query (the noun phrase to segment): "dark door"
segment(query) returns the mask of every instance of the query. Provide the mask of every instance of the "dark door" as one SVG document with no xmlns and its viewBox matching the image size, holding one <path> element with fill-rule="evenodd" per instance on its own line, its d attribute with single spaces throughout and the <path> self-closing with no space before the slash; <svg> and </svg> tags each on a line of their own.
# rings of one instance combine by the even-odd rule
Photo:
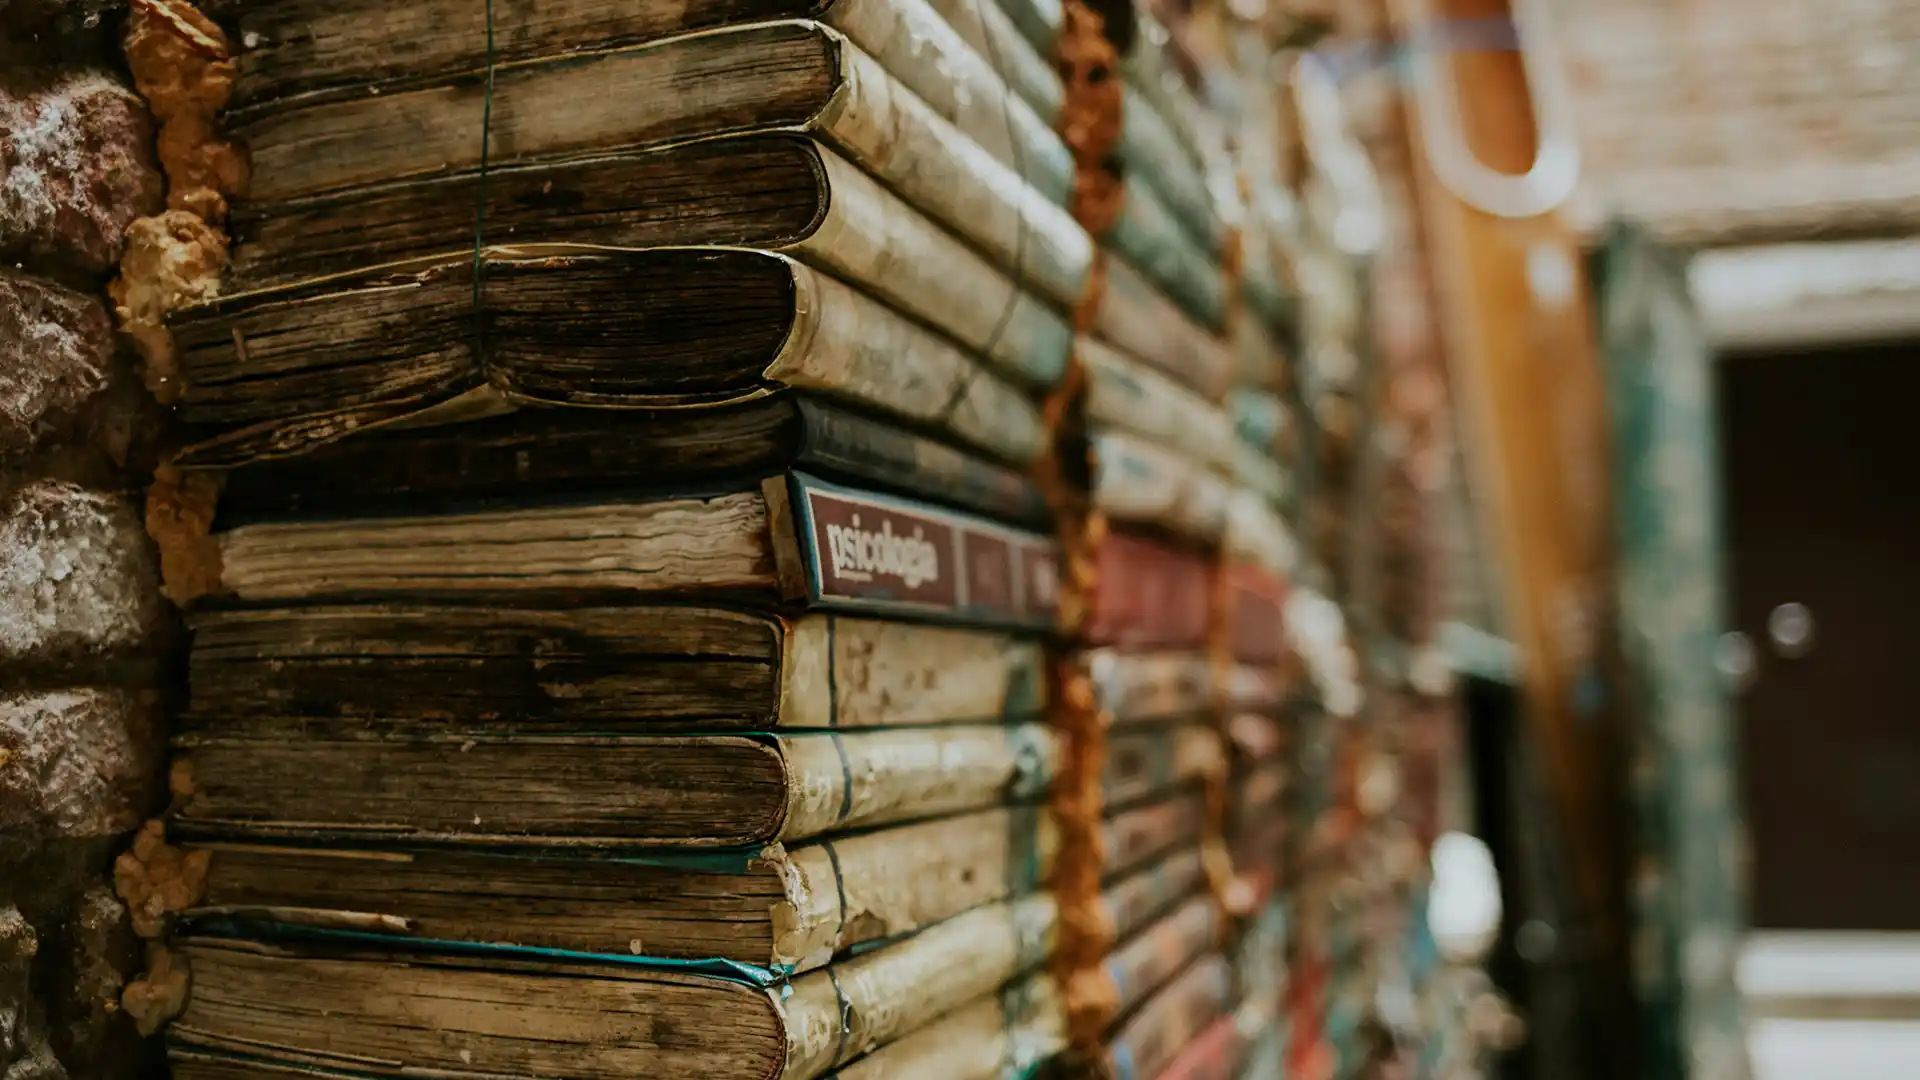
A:
<svg viewBox="0 0 1920 1080">
<path fill-rule="evenodd" d="M 1750 640 L 1756 667 L 1739 704 L 1746 804 L 1753 848 L 1753 923 L 1760 928 L 1920 930 L 1920 342 L 1783 355 L 1740 355 L 1720 361 L 1734 626 Z"/>
</svg>

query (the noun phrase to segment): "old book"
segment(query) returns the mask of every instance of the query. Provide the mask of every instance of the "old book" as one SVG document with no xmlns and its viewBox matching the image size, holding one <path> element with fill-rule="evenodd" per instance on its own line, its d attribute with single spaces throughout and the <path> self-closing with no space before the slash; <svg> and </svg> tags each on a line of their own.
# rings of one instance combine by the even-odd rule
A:
<svg viewBox="0 0 1920 1080">
<path fill-rule="evenodd" d="M 1045 655 L 1039 642 L 1002 633 L 814 613 L 787 618 L 744 610 L 684 605 L 507 607 L 391 603 L 208 610 L 191 617 L 190 700 L 180 731 L 288 735 L 331 728 L 425 733 L 480 729 L 500 733 L 851 730 L 904 725 L 984 724 L 1039 719 L 1046 702 Z"/>
<path fill-rule="evenodd" d="M 417 939 L 482 942 L 682 960 L 725 959 L 781 972 L 813 970 L 853 946 L 908 934 L 973 908 L 1028 893 L 1045 882 L 1058 843 L 1050 816 L 1036 806 L 1002 808 L 811 842 L 692 854 L 459 846 L 316 846 L 243 839 L 186 842 L 209 856 L 205 892 L 194 914 L 263 919 L 282 924 L 381 930 Z M 1123 811 L 1109 819 L 1111 900 L 1116 924 L 1132 931 L 1199 886 L 1199 859 L 1178 849 L 1191 842 L 1193 820 L 1185 800 Z"/>
<path fill-rule="evenodd" d="M 1009 986 L 956 1011 L 917 1032 L 853 1062 L 833 1074 L 834 1080 L 1022 1080 L 1066 1047 L 1066 1021 L 1061 995 L 1051 976 L 1041 975 Z"/>
<path fill-rule="evenodd" d="M 1208 712 L 1216 701 L 1214 662 L 1205 652 L 1131 652 L 1119 647 L 1108 646 L 1081 651 L 1081 663 L 1094 687 L 1097 705 L 1109 724 L 1119 726 L 1195 717 Z"/>
<path fill-rule="evenodd" d="M 1190 788 L 1170 798 L 1119 811 L 1104 819 L 1101 827 L 1104 856 L 1104 878 L 1113 881 L 1184 846 L 1197 846 L 1205 814 L 1200 792 Z"/>
<path fill-rule="evenodd" d="M 427 184 L 453 205 L 487 212 L 479 227 L 500 243 L 566 242 L 549 229 L 587 233 L 575 242 L 619 246 L 629 244 L 595 214 L 553 214 L 551 205 L 498 218 L 494 186 L 521 178 L 503 192 L 507 206 L 540 197 L 547 165 L 738 132 L 789 131 L 816 138 L 835 152 L 820 154 L 833 197 L 815 201 L 821 226 L 808 254 L 840 261 L 837 271 L 876 289 L 892 289 L 895 274 L 953 308 L 1022 302 L 1004 333 L 1016 339 L 1057 327 L 1060 316 L 1021 296 L 1007 272 L 1059 306 L 1076 301 L 1092 261 L 1092 242 L 1063 208 L 987 152 L 838 32 L 816 22 L 783 22 L 713 30 L 630 47 L 582 52 L 510 65 L 476 85 L 469 74 L 231 119 L 230 129 L 252 152 L 251 202 L 281 204 L 334 194 L 332 205 L 358 221 L 392 221 L 393 207 L 346 208 L 339 196 L 363 202 L 370 186 Z M 875 247 L 893 247 L 895 260 L 935 256 L 936 267 L 847 265 Z M 647 110 L 578 108 L 583 98 L 635 95 L 654 102 Z M 471 250 L 477 239 L 471 213 L 462 227 L 431 239 L 445 250 Z M 850 230 L 839 228 L 835 206 L 850 199 L 873 204 Z M 987 259 L 919 216 L 923 213 L 970 241 Z M 965 291 L 977 285 L 1006 295 Z M 748 189 L 764 189 L 749 175 Z"/>
<path fill-rule="evenodd" d="M 1224 922 L 1218 903 L 1208 894 L 1190 896 L 1174 910 L 1122 942 L 1107 958 L 1103 968 L 1117 995 L 1116 1016 L 1123 1019 L 1145 1003 L 1173 977 L 1202 954 L 1218 946 L 1225 933 Z"/>
<path fill-rule="evenodd" d="M 1271 1021 L 1263 1012 L 1244 1007 L 1218 1018 L 1183 1048 L 1159 1074 L 1159 1080 L 1236 1080 L 1252 1052 L 1255 1040 Z"/>
<path fill-rule="evenodd" d="M 1085 342 L 1079 353 L 1088 370 L 1087 418 L 1092 423 L 1143 438 L 1226 475 L 1234 467 L 1238 445 L 1231 420 L 1221 408 L 1173 378 L 1098 342 Z"/>
<path fill-rule="evenodd" d="M 791 387 L 836 397 L 930 429 L 1009 461 L 1031 461 L 1039 438 L 1037 413 L 1015 384 L 987 373 L 968 350 L 839 281 L 782 255 L 757 250 L 693 248 L 631 252 L 606 251 L 539 256 L 489 248 L 478 260 L 465 254 L 403 270 L 386 270 L 217 300 L 181 312 L 171 321 L 185 381 L 180 412 L 191 423 L 222 429 L 263 425 L 251 438 L 280 453 L 380 422 L 429 420 L 432 405 L 452 419 L 485 416 L 521 403 L 614 408 L 677 407 L 749 400 Z M 1059 373 L 1071 337 L 1062 332 L 1012 374 L 1034 385 L 1050 383 Z M 984 324 L 1000 310 L 983 307 L 962 317 Z M 992 327 L 976 324 L 966 331 L 984 345 Z"/>
<path fill-rule="evenodd" d="M 1041 725 L 960 726 L 754 736 L 497 735 L 469 729 L 441 734 L 383 735 L 354 722 L 312 722 L 300 737 L 203 729 L 176 736 L 176 823 L 184 836 L 423 842 L 613 849 L 641 847 L 722 848 L 807 839 L 824 833 L 932 817 L 1035 799 L 1046 790 L 1058 753 L 1052 731 Z"/>
<path fill-rule="evenodd" d="M 1208 256 L 1217 256 L 1224 246 L 1225 229 L 1208 184 L 1202 159 L 1191 136 L 1183 138 L 1165 110 L 1165 99 L 1158 93 L 1173 74 L 1144 47 L 1143 34 L 1128 34 L 1129 42 L 1142 48 L 1122 60 L 1128 74 L 1122 111 L 1123 129 L 1115 149 L 1128 171 L 1146 176 L 1193 239 Z M 1019 57 L 1022 47 L 1042 58 L 1053 56 L 1063 17 L 1061 5 L 1033 0 L 998 0 L 1008 20 L 982 16 L 972 19 L 953 16 L 964 34 L 972 33 L 985 55 Z M 1043 117 L 1058 118 L 1063 94 L 1057 75 L 1050 81 L 1020 74 L 1035 71 L 1030 61 L 1021 58 L 1001 62 L 1002 69 Z M 1002 28 L 1008 22 L 1018 31 L 1010 38 Z M 942 0 L 949 11 L 964 0 Z"/>
<path fill-rule="evenodd" d="M 1221 956 L 1213 953 L 1189 967 L 1124 1021 L 1109 1040 L 1109 1063 L 1122 1075 L 1157 1077 L 1174 1061 L 1180 1050 L 1227 1011 L 1233 992 L 1232 966 Z"/>
<path fill-rule="evenodd" d="M 1250 387 L 1242 387 L 1229 392 L 1226 401 L 1226 406 L 1236 425 L 1236 429 L 1242 440 L 1284 462 L 1297 462 L 1302 452 L 1302 433 L 1295 409 L 1278 393 Z"/>
<path fill-rule="evenodd" d="M 1140 436 L 1118 429 L 1096 429 L 1090 438 L 1093 463 L 1093 503 L 1113 521 L 1170 533 L 1192 543 L 1211 545 L 1218 541 L 1226 524 L 1227 508 L 1233 489 L 1224 476 L 1189 457 Z"/>
<path fill-rule="evenodd" d="M 1065 204 L 1071 187 L 1073 162 L 1053 127 L 1002 80 L 1020 73 L 995 70 L 1008 62 L 1036 64 L 1058 98 L 1058 80 L 1018 35 L 999 42 L 966 35 L 921 0 L 829 0 L 825 3 L 769 1 L 761 4 L 703 5 L 698 12 L 644 4 L 609 10 L 593 5 L 573 5 L 534 17 L 505 14 L 495 29 L 513 37 L 493 58 L 522 64 L 546 56 L 643 44 L 691 30 L 787 16 L 816 16 L 869 56 L 936 113 L 1053 203 Z M 472 70 L 486 61 L 484 22 L 442 3 L 365 13 L 357 2 L 317 12 L 304 1 L 248 5 L 236 19 L 251 47 L 244 55 L 230 120 L 242 129 L 261 116 L 364 94 L 368 85 Z M 1151 184 L 1129 176 L 1126 205 L 1108 240 L 1205 324 L 1218 328 L 1224 304 L 1220 271 L 1184 232 Z M 417 47 L 395 54 L 387 28 L 412 25 L 431 16 L 435 30 Z"/>
<path fill-rule="evenodd" d="M 423 939 L 493 942 L 585 952 L 635 953 L 657 958 L 734 960 L 778 971 L 811 970 L 847 948 L 912 932 L 974 907 L 1030 892 L 1045 882 L 1058 843 L 1050 816 L 1036 806 L 1021 805 L 789 846 L 777 844 L 689 855 L 521 847 L 511 851 L 469 846 L 315 846 L 263 843 L 252 837 L 187 843 L 210 856 L 200 913 L 263 917 L 279 923 L 340 927 L 374 927 Z M 1195 828 L 1190 796 L 1165 797 L 1218 762 L 1218 743 L 1206 730 L 1187 726 L 1150 734 L 1107 768 L 1110 846 L 1107 853 L 1116 924 L 1134 928 L 1198 886 L 1198 861 L 1180 858 Z M 1136 805 L 1154 795 L 1161 803 Z"/>
<path fill-rule="evenodd" d="M 1116 877 L 1111 871 L 1106 877 L 1108 884 L 1102 895 L 1102 904 L 1113 925 L 1117 938 L 1124 939 L 1137 933 L 1204 886 L 1205 875 L 1198 849 L 1198 832 L 1177 837 L 1178 848 L 1140 868 Z M 1112 866 L 1117 859 L 1109 853 L 1108 865 Z"/>
<path fill-rule="evenodd" d="M 1211 726 L 1200 723 L 1178 723 L 1128 728 L 1111 733 L 1107 741 L 1102 793 L 1108 807 L 1124 806 L 1152 797 L 1178 784 L 1223 774 L 1227 763 L 1223 741 Z"/>
<path fill-rule="evenodd" d="M 548 495 L 638 488 L 693 487 L 796 469 L 843 483 L 918 497 L 1033 529 L 1049 529 L 1052 516 L 1043 494 L 1019 461 L 1006 465 L 846 406 L 784 390 L 737 404 L 696 409 L 525 408 L 487 419 L 420 427 L 397 423 L 384 431 L 330 424 L 324 419 L 275 432 L 245 430 L 190 446 L 175 461 L 184 468 L 225 468 L 221 521 L 292 516 L 340 516 L 447 505 L 472 506 L 537 491 Z M 1020 445 L 1025 402 L 1001 415 L 1008 450 Z M 955 418 L 972 411 L 964 403 L 953 411 Z"/>
<path fill-rule="evenodd" d="M 1194 552 L 1122 532 L 1108 533 L 1100 546 L 1092 611 L 1086 631 L 1088 640 L 1097 645 L 1117 646 L 1130 651 L 1165 650 L 1197 650 L 1203 648 L 1210 632 L 1213 567 L 1210 560 Z"/>
<path fill-rule="evenodd" d="M 843 488 L 797 472 L 769 478 L 753 488 L 704 495 L 637 497 L 403 516 L 264 522 L 241 525 L 218 534 L 223 591 L 249 603 L 320 602 L 381 598 L 514 598 L 524 604 L 543 596 L 616 596 L 628 601 L 678 593 L 724 593 L 854 613 L 1043 629 L 1051 624 L 1055 584 L 1053 545 L 1040 536 L 913 500 Z"/>
<path fill-rule="evenodd" d="M 1191 319 L 1123 259 L 1108 259 L 1105 264 L 1105 286 L 1094 320 L 1095 334 L 1194 390 L 1209 401 L 1219 400 L 1234 382 L 1233 357 L 1226 344 Z"/>
<path fill-rule="evenodd" d="M 276 944 L 195 936 L 180 943 L 195 983 L 185 1011 L 168 1029 L 173 1051 L 231 1051 L 375 1076 L 460 1073 L 583 1080 L 696 1076 L 720 1080 L 809 1080 L 994 991 L 1044 961 L 1053 931 L 1054 902 L 1042 895 L 965 913 L 916 935 L 782 984 L 744 968 L 670 968 L 628 957 L 546 953 L 507 947 L 450 945 L 399 953 L 376 950 L 406 948 L 404 938 L 311 932 Z"/>
<path fill-rule="evenodd" d="M 1258 427 L 1242 427 L 1242 433 L 1256 445 L 1277 452 L 1283 448 L 1276 438 L 1283 423 L 1285 408 L 1278 396 L 1296 376 L 1285 350 L 1265 321 L 1257 318 L 1237 319 L 1231 333 L 1233 348 L 1238 360 L 1237 370 L 1240 387 L 1233 393 L 1261 403 L 1260 408 L 1276 410 L 1280 415 L 1267 414 Z"/>
<path fill-rule="evenodd" d="M 362 0 L 320 5 L 305 0 L 251 0 L 231 19 L 245 47 L 230 106 L 234 118 L 365 93 L 370 86 L 405 82 L 572 53 L 620 48 L 697 31 L 778 19 L 817 18 L 853 41 L 935 110 L 1059 203 L 1066 201 L 1073 165 L 1058 136 L 1027 107 L 1011 110 L 1003 99 L 1008 94 L 991 65 L 922 0 L 742 0 L 694 5 L 671 3 L 573 3 L 532 10 L 497 11 L 490 42 L 486 14 L 441 0 L 401 7 Z"/>
<path fill-rule="evenodd" d="M 908 934 L 980 906 L 1031 892 L 1043 882 L 1056 843 L 1049 818 L 1036 807 L 1004 808 L 795 846 L 778 845 L 695 856 L 599 856 L 561 851 L 512 853 L 471 848 L 328 848 L 221 842 L 188 845 L 209 854 L 205 896 L 191 916 L 258 918 L 291 925 L 375 927 L 416 939 L 481 942 L 681 960 L 727 959 L 782 973 L 816 969 L 851 947 Z"/>
</svg>

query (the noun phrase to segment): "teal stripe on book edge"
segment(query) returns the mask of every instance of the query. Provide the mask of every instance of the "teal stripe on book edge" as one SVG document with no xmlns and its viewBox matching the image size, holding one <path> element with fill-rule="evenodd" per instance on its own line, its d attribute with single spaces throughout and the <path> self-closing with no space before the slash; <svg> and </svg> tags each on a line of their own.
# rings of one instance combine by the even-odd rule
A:
<svg viewBox="0 0 1920 1080">
<path fill-rule="evenodd" d="M 181 932 L 202 937 L 294 943 L 351 944 L 381 948 L 400 953 L 502 959 L 543 960 L 598 964 L 610 967 L 697 974 L 766 990 L 782 982 L 785 974 L 772 969 L 731 960 L 678 960 L 653 957 L 596 953 L 526 946 L 418 938 L 371 932 L 300 926 L 227 917 L 208 917 L 185 921 Z"/>
</svg>

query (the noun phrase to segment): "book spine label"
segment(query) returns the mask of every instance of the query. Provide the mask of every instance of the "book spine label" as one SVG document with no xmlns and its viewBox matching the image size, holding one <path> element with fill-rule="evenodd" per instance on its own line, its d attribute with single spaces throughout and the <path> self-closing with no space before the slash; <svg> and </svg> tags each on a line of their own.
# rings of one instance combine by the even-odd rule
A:
<svg viewBox="0 0 1920 1080">
<path fill-rule="evenodd" d="M 1049 539 L 916 501 L 842 488 L 796 472 L 790 479 L 800 544 L 809 579 L 810 601 L 821 607 L 1042 630 L 1052 624 L 1057 582 L 1055 547 Z"/>
<path fill-rule="evenodd" d="M 1131 649 L 1202 649 L 1209 635 L 1212 568 L 1206 558 L 1146 540 L 1117 533 L 1109 535 L 1101 546 L 1095 595 L 1086 635 L 1094 644 L 1122 646 Z"/>
</svg>

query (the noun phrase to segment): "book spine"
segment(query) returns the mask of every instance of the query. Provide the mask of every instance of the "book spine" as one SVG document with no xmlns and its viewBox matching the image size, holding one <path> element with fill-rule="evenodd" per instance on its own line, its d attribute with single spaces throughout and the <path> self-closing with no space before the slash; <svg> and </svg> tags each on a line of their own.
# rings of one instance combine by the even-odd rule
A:
<svg viewBox="0 0 1920 1080">
<path fill-rule="evenodd" d="M 1049 60 L 1027 38 L 1001 4 L 979 0 L 931 0 L 933 6 L 978 55 L 988 62 L 1017 97 L 1026 102 L 1049 130 L 1056 130 L 1064 93 L 1059 77 Z"/>
<path fill-rule="evenodd" d="M 1096 644 L 1117 646 L 1131 650 L 1168 649 L 1202 649 L 1209 640 L 1212 563 L 1199 555 L 1121 533 L 1112 533 L 1100 547 L 1097 587 L 1087 637 Z"/>
<path fill-rule="evenodd" d="M 1290 372 L 1285 350 L 1275 338 L 1269 325 L 1262 318 L 1240 318 L 1235 321 L 1231 331 L 1240 382 L 1249 389 L 1235 392 L 1270 395 L 1283 386 Z M 1277 424 L 1270 422 L 1266 437 L 1250 439 L 1254 444 L 1264 449 L 1277 448 L 1273 438 L 1277 431 Z M 1249 296 L 1248 307 L 1257 309 L 1257 303 Z M 1243 294 L 1249 288 L 1243 284 Z"/>
<path fill-rule="evenodd" d="M 1105 970 L 1117 993 L 1118 1011 L 1125 1014 L 1159 989 L 1194 958 L 1216 944 L 1222 933 L 1220 910 L 1211 897 L 1202 895 L 1192 898 L 1133 938 L 1108 957 Z"/>
<path fill-rule="evenodd" d="M 754 730 L 779 721 L 772 682 L 787 632 L 770 616 L 719 608 L 680 606 L 541 608 L 418 604 L 207 610 L 188 620 L 193 636 L 189 665 L 191 728 L 240 727 L 255 734 L 282 720 L 299 727 L 332 717 L 357 725 L 377 716 L 389 731 L 408 726 L 429 733 L 472 722 L 516 730 L 623 729 L 696 721 L 709 729 Z"/>
<path fill-rule="evenodd" d="M 1036 719 L 1043 714 L 1047 700 L 1044 648 L 1040 642 L 992 632 L 815 613 L 791 621 L 785 631 L 781 664 L 780 726 L 787 729 L 852 729 L 890 726 L 1004 722 Z"/>
<path fill-rule="evenodd" d="M 867 420 L 812 399 L 797 402 L 803 425 L 794 459 L 795 467 L 893 490 L 938 492 L 943 502 L 1000 520 L 1032 526 L 1045 524 L 1047 514 L 1044 497 L 1027 475 L 938 442 Z M 956 393 L 952 421 L 961 426 L 985 425 L 996 415 L 1007 421 L 1002 436 L 1017 432 L 1030 405 L 1024 400 L 1006 409 L 983 402 L 973 388 L 987 381 L 983 379 Z"/>
<path fill-rule="evenodd" d="M 1065 1048 L 1065 1015 L 1057 988 L 1051 978 L 1043 975 L 1014 985 L 995 995 L 984 997 L 913 1034 L 853 1062 L 832 1074 L 834 1080 L 1022 1080 Z"/>
<path fill-rule="evenodd" d="M 1155 284 L 1202 326 L 1217 331 L 1224 328 L 1227 303 L 1225 279 L 1219 266 L 1202 253 L 1150 184 L 1137 174 L 1125 180 L 1125 201 L 1114 225 L 1102 239 Z"/>
<path fill-rule="evenodd" d="M 1155 919 L 1198 890 L 1204 882 L 1204 871 L 1198 851 L 1191 848 L 1175 852 L 1147 867 L 1122 878 L 1103 893 L 1103 901 L 1118 940 L 1127 938 L 1143 929 Z"/>
<path fill-rule="evenodd" d="M 975 243 L 1003 269 L 1061 307 L 1070 306 L 1084 289 L 1093 257 L 1093 242 L 1064 209 L 967 137 L 888 74 L 882 65 L 848 42 L 842 48 L 843 84 L 816 126 L 851 158 L 912 204 Z"/>
<path fill-rule="evenodd" d="M 1198 543 L 1212 545 L 1222 536 L 1232 490 L 1222 476 L 1185 456 L 1127 432 L 1108 429 L 1094 433 L 1094 503 L 1114 521 L 1166 530 Z"/>
<path fill-rule="evenodd" d="M 1230 419 L 1222 409 L 1172 378 L 1096 340 L 1082 338 L 1078 345 L 1089 372 L 1087 415 L 1093 422 L 1135 434 L 1181 453 L 1195 461 L 1224 471 L 1232 469 L 1238 444 Z"/>
<path fill-rule="evenodd" d="M 1107 258 L 1105 284 L 1095 316 L 1094 332 L 1135 358 L 1149 363 L 1211 400 L 1220 400 L 1234 380 L 1237 360 L 1225 341 L 1208 333 L 1124 259 Z"/>
<path fill-rule="evenodd" d="M 809 844 L 792 850 L 787 860 L 788 896 L 772 909 L 774 968 L 805 972 L 826 965 L 833 956 L 855 945 L 906 935 L 971 909 L 1030 893 L 1045 880 L 1056 843 L 1049 817 L 1035 808 L 1008 808 Z"/>
<path fill-rule="evenodd" d="M 1085 651 L 1081 661 L 1094 690 L 1098 707 L 1113 725 L 1193 716 L 1206 711 L 1214 701 L 1213 670 L 1209 658 L 1201 652 L 1166 652 L 1136 653 L 1110 647 Z"/>
<path fill-rule="evenodd" d="M 1047 156 L 1049 170 L 1055 152 L 1069 167 L 1060 179 L 1069 181 L 1055 201 L 1064 203 L 1070 191 L 1070 158 L 1056 133 L 1064 91 L 1049 61 L 1024 37 L 998 5 L 980 0 L 934 0 L 934 6 L 977 56 L 986 60 L 1011 100 L 1005 121 L 995 120 L 985 125 L 989 130 L 976 139 L 992 149 L 995 128 L 1021 132 L 1021 159 L 1007 162 L 1031 180 L 1036 168 L 1025 159 L 1037 149 Z M 1221 272 L 1167 207 L 1164 199 L 1143 179 L 1130 177 L 1118 219 L 1102 238 L 1129 259 L 1196 320 L 1210 327 L 1221 327 L 1226 305 Z M 1030 124 L 1039 126 L 1045 137 L 1024 138 Z M 917 71 L 929 65 L 907 65 Z"/>
<path fill-rule="evenodd" d="M 1179 140 L 1167 118 L 1130 85 L 1123 115 L 1123 129 L 1117 150 L 1129 172 L 1137 172 L 1162 196 L 1168 208 L 1206 255 L 1217 259 L 1225 248 L 1225 228 L 1201 168 L 1179 150 Z"/>
<path fill-rule="evenodd" d="M 1250 265 L 1242 281 L 1242 294 L 1251 310 L 1255 312 L 1266 328 L 1276 332 L 1286 332 L 1298 323 L 1297 303 L 1273 268 L 1266 261 Z"/>
<path fill-rule="evenodd" d="M 1055 734 L 1042 724 L 1012 726 L 888 730 L 782 736 L 778 740 L 786 771 L 787 791 L 779 838 L 792 842 L 836 831 L 981 809 L 1040 797 L 1056 768 L 1058 749 Z"/>
<path fill-rule="evenodd" d="M 1182 1049 L 1158 1075 L 1158 1080 L 1233 1080 L 1252 1047 L 1238 1015 L 1226 1015 L 1218 1018 Z"/>
<path fill-rule="evenodd" d="M 1173 36 L 1146 5 L 1136 5 L 1133 14 L 1136 24 L 1131 48 L 1122 61 L 1122 70 L 1131 86 L 1167 121 L 1176 138 L 1182 160 L 1197 168 L 1205 169 L 1205 161 L 1197 118 L 1207 111 L 1186 87 L 1171 51 Z"/>
<path fill-rule="evenodd" d="M 1149 1001 L 1118 1032 L 1110 1043 L 1110 1062 L 1119 1078 L 1155 1078 L 1173 1061 L 1181 1049 L 1225 1012 L 1232 989 L 1231 966 L 1219 955 L 1211 955 L 1189 969 Z"/>
<path fill-rule="evenodd" d="M 845 35 L 937 113 L 1058 206 L 1065 204 L 1072 191 L 1073 161 L 1063 142 L 1026 99 L 1016 94 L 988 60 L 997 43 L 985 40 L 986 30 L 978 17 L 964 19 L 972 37 L 949 15 L 922 0 L 836 0 L 824 14 L 824 21 Z M 967 4 L 991 7 L 976 0 L 965 0 Z"/>
<path fill-rule="evenodd" d="M 1223 772 L 1226 767 L 1225 749 L 1219 734 L 1209 726 L 1197 723 L 1130 731 L 1110 736 L 1103 780 L 1103 795 L 1107 806 L 1122 806 L 1162 794 L 1179 784 Z"/>
<path fill-rule="evenodd" d="M 839 487 L 797 472 L 788 481 L 800 567 L 804 570 L 807 599 L 822 608 L 1040 630 L 1051 627 L 1057 586 L 1055 545 L 1047 538 L 916 501 Z"/>
<path fill-rule="evenodd" d="M 1180 795 L 1168 800 L 1120 812 L 1102 822 L 1102 832 L 1105 842 L 1105 872 L 1108 877 L 1121 874 L 1183 844 L 1197 843 L 1202 815 L 1200 797 L 1196 793 Z"/>
<path fill-rule="evenodd" d="M 1073 337 L 1071 325 L 1057 309 L 1027 290 L 976 250 L 889 191 L 855 165 L 828 151 L 820 155 L 831 195 L 822 225 L 789 250 L 942 330 L 1017 383 L 1038 389 L 1052 386 L 1063 373 Z"/>
<path fill-rule="evenodd" d="M 782 1009 L 789 1042 L 782 1080 L 811 1080 L 870 1051 L 916 1031 L 932 1020 L 994 992 L 1020 975 L 1044 964 L 1054 931 L 1057 911 L 1051 897 L 1044 894 L 968 912 L 899 942 L 794 981 Z"/>
<path fill-rule="evenodd" d="M 1231 610 L 1230 642 L 1234 658 L 1246 664 L 1275 666 L 1287 652 L 1284 615 L 1285 584 L 1278 576 L 1259 567 L 1240 563 L 1227 568 Z"/>
<path fill-rule="evenodd" d="M 766 380 L 863 404 L 896 417 L 949 433 L 962 442 L 1015 465 L 1030 465 L 1043 451 L 1043 430 L 1038 409 L 1026 395 L 954 343 L 845 284 L 798 264 L 792 266 L 796 292 L 794 325 L 780 351 L 762 373 Z M 886 441 L 880 428 L 858 425 L 873 432 L 864 439 L 817 412 L 807 413 L 816 453 L 845 457 L 847 466 L 893 464 L 902 454 L 868 444 Z M 906 436 L 894 435 L 893 442 L 911 442 Z"/>
<path fill-rule="evenodd" d="M 1207 187 L 1194 138 L 1183 139 L 1176 125 L 1168 120 L 1149 94 L 1142 93 L 1140 79 L 1162 84 L 1173 74 L 1161 60 L 1138 49 L 1123 65 L 1134 78 L 1129 78 L 1122 113 L 1123 128 L 1117 149 L 1129 172 L 1143 173 L 1163 195 L 1194 239 L 1211 255 L 1220 252 L 1225 233 Z M 1000 5 L 1033 51 L 1042 57 L 1051 57 L 1061 30 L 1062 6 L 1043 0 L 1000 0 Z"/>
<path fill-rule="evenodd" d="M 1240 438 L 1254 448 L 1291 460 L 1293 456 L 1291 445 L 1283 444 L 1283 435 L 1290 438 L 1294 431 L 1290 410 L 1273 390 L 1243 387 L 1231 391 L 1227 399 L 1227 408 L 1232 416 Z"/>
</svg>

